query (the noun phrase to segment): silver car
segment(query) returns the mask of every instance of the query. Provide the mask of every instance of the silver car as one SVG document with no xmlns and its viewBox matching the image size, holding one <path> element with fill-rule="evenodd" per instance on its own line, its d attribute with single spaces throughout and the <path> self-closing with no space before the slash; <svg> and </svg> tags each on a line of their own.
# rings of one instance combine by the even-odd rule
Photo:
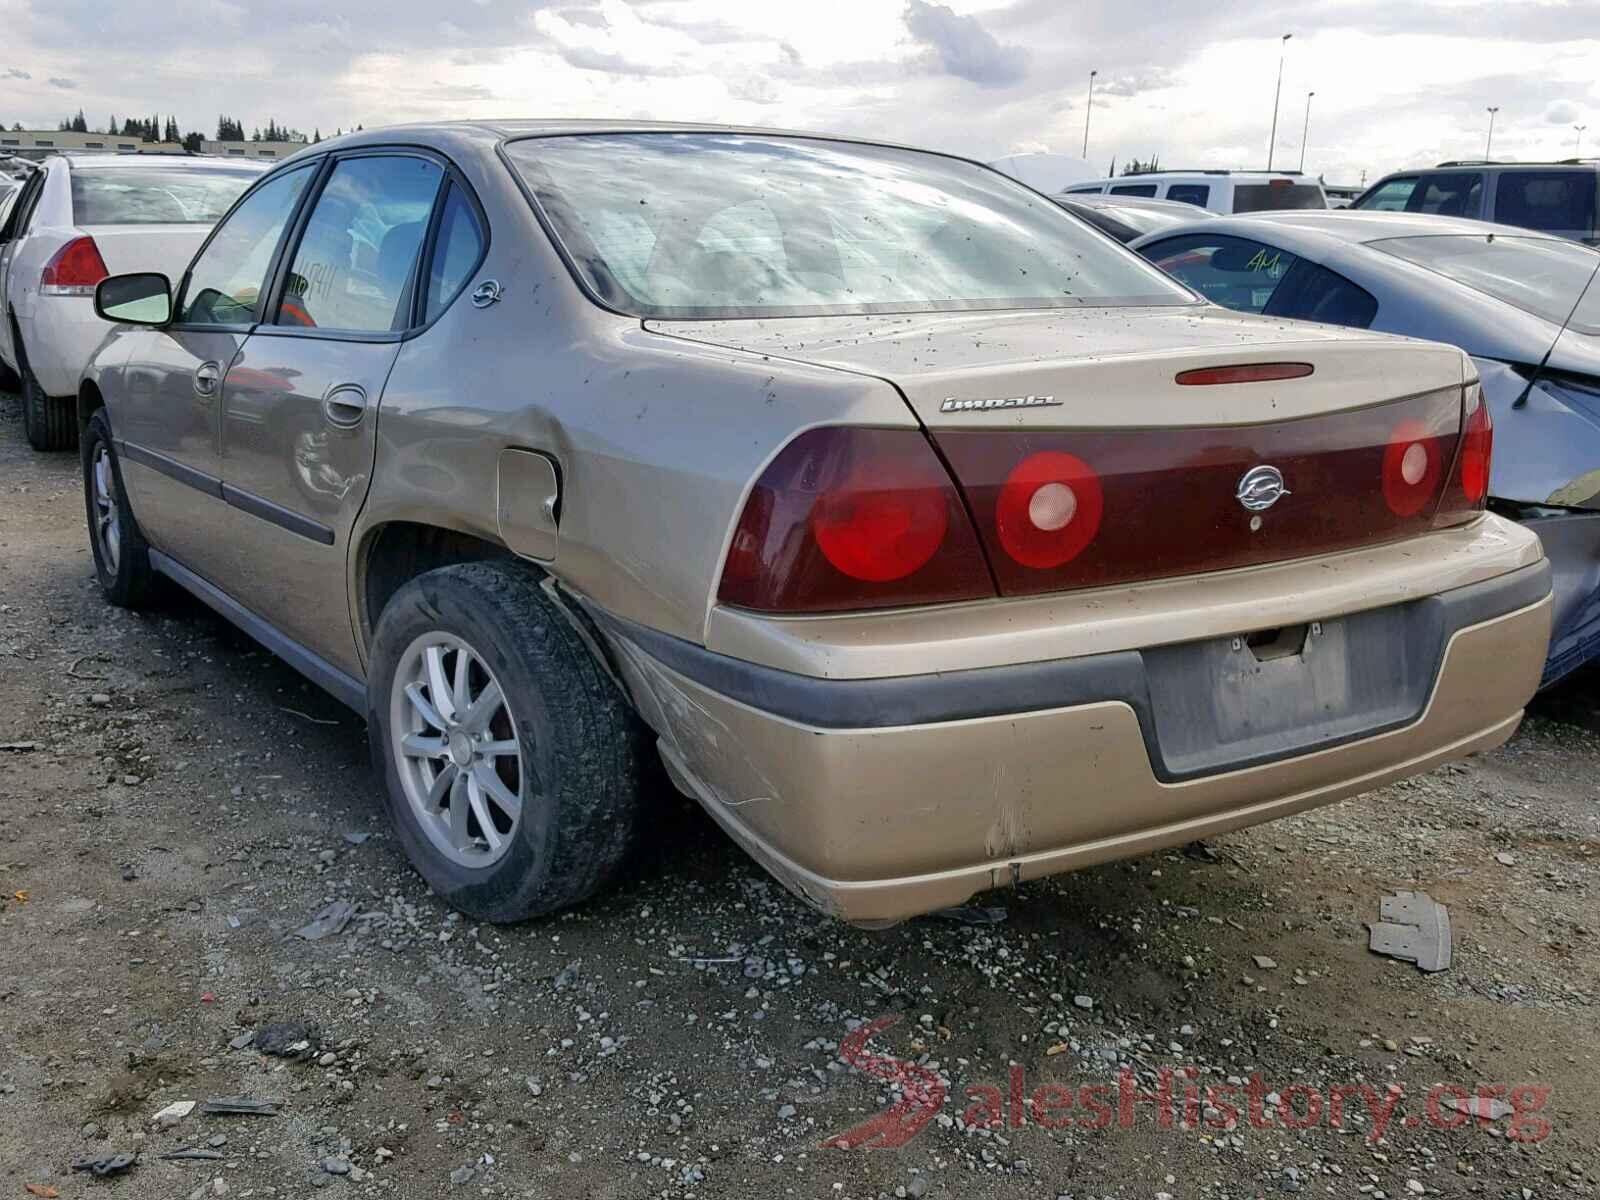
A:
<svg viewBox="0 0 1600 1200">
<path fill-rule="evenodd" d="M 179 272 L 218 219 L 263 170 L 258 166 L 205 159 L 106 154 L 53 156 L 29 174 L 0 224 L 0 365 L 20 378 L 26 436 L 35 450 L 71 450 L 76 444 L 75 398 L 82 372 L 107 329 L 92 309 L 95 286 L 109 274 L 142 271 Z"/>
<path fill-rule="evenodd" d="M 162 579 L 189 589 L 365 716 L 398 839 L 429 883 L 465 912 L 496 921 L 553 911 L 604 884 L 666 815 L 644 783 L 661 769 L 785 884 L 828 914 L 875 924 L 958 903 L 981 891 L 1321 805 L 1506 740 L 1536 684 L 1548 641 L 1549 571 L 1534 535 L 1484 510 L 1493 432 L 1470 359 L 1446 345 L 1240 316 L 1214 306 L 1036 193 L 977 163 L 899 147 L 771 131 L 561 122 L 413 126 L 332 140 L 289 159 L 245 194 L 178 281 L 137 273 L 100 284 L 99 311 L 122 323 L 95 356 L 80 392 L 85 499 L 98 578 L 112 603 L 143 604 Z"/>
<path fill-rule="evenodd" d="M 1600 284 L 1593 285 L 1600 253 L 1578 243 L 1516 227 L 1427 214 L 1349 211 L 1269 214 L 1193 222 L 1136 240 L 1131 246 L 1212 301 L 1237 311 L 1383 331 L 1451 343 L 1473 355 L 1495 425 L 1495 453 L 1489 493 L 1495 507 L 1539 532 L 1557 574 L 1555 626 L 1544 682 L 1547 687 L 1600 653 Z"/>
</svg>

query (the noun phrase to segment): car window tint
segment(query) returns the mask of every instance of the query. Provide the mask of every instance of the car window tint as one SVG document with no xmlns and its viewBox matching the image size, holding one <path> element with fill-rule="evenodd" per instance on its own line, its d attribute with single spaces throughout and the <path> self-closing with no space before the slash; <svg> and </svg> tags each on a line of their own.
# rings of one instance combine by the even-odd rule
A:
<svg viewBox="0 0 1600 1200">
<path fill-rule="evenodd" d="M 1425 177 L 1413 190 L 1407 204 L 1407 211 L 1466 217 L 1480 216 L 1483 178 L 1480 173 L 1452 173 Z"/>
<path fill-rule="evenodd" d="M 1238 311 L 1261 313 L 1298 257 L 1289 252 L 1248 239 L 1199 235 L 1166 240 L 1144 247 L 1141 251 L 1157 265 L 1213 302 Z"/>
<path fill-rule="evenodd" d="M 1157 190 L 1157 184 L 1139 184 L 1135 185 L 1118 185 L 1110 187 L 1110 194 L 1146 197 L 1154 197 Z"/>
<path fill-rule="evenodd" d="M 1210 189 L 1209 185 L 1185 184 L 1173 184 L 1169 188 L 1165 198 L 1171 201 L 1188 203 L 1203 207 L 1208 203 Z"/>
<path fill-rule="evenodd" d="M 1240 214 L 1268 211 L 1319 209 L 1326 209 L 1326 200 L 1320 186 L 1315 184 L 1296 184 L 1283 180 L 1275 180 L 1265 184 L 1239 184 L 1234 188 L 1233 213 Z"/>
<path fill-rule="evenodd" d="M 116 167 L 103 170 L 80 168 L 71 173 L 73 223 L 80 226 L 124 224 L 215 224 L 258 174 L 249 171 L 189 170 Z"/>
<path fill-rule="evenodd" d="M 451 183 L 442 214 L 429 276 L 425 320 L 431 322 L 449 305 L 465 285 L 476 267 L 484 246 L 484 239 L 473 207 L 459 187 Z"/>
<path fill-rule="evenodd" d="M 178 323 L 237 325 L 252 325 L 270 262 L 295 206 L 313 171 L 309 165 L 274 177 L 249 194 L 218 228 L 194 265 L 177 316 Z"/>
<path fill-rule="evenodd" d="M 1495 220 L 1500 223 L 1588 238 L 1594 234 L 1596 211 L 1596 173 L 1593 169 L 1559 171 L 1503 171 L 1497 181 Z"/>
<path fill-rule="evenodd" d="M 1369 328 L 1378 311 L 1377 300 L 1367 291 L 1338 273 L 1316 264 L 1300 260 L 1275 291 L 1265 311 L 1270 315 L 1361 328 Z"/>
<path fill-rule="evenodd" d="M 444 171 L 434 162 L 419 157 L 398 156 L 362 156 L 339 162 L 317 198 L 291 264 L 275 323 L 347 332 L 388 332 L 409 325 L 410 282 Z"/>
<path fill-rule="evenodd" d="M 1405 211 L 1418 182 L 1417 177 L 1407 177 L 1388 180 L 1382 183 L 1352 207 L 1363 209 L 1386 211 Z"/>
</svg>

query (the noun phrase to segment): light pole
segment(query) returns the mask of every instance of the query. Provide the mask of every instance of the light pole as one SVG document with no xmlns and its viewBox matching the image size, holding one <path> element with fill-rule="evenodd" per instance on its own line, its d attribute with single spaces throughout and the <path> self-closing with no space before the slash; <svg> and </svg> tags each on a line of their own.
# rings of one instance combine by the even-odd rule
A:
<svg viewBox="0 0 1600 1200">
<path fill-rule="evenodd" d="M 1495 120 L 1495 117 L 1499 110 L 1499 106 L 1488 106 L 1487 111 L 1489 114 L 1489 125 L 1486 143 L 1485 160 L 1487 161 L 1491 159 L 1492 138 Z"/>
<path fill-rule="evenodd" d="M 1282 36 L 1280 47 L 1280 59 L 1273 113 L 1271 137 L 1269 143 L 1269 155 L 1267 165 L 1268 172 L 1272 169 L 1276 137 L 1276 130 L 1281 94 L 1281 89 L 1287 41 L 1292 38 L 1292 34 L 1287 33 Z"/>
<path fill-rule="evenodd" d="M 1083 144 L 1083 158 L 1087 160 L 1087 148 L 1089 136 L 1090 119 L 1092 108 L 1094 81 L 1098 70 L 1091 70 L 1089 77 L 1089 86 L 1085 117 L 1085 126 Z"/>
<path fill-rule="evenodd" d="M 1583 134 L 1587 127 L 1586 125 L 1573 125 L 1577 135 L 1575 147 L 1575 157 L 1581 157 L 1581 144 Z"/>
<path fill-rule="evenodd" d="M 1309 116 L 1311 105 L 1311 101 L 1315 94 L 1315 91 L 1308 91 L 1306 101 L 1305 121 L 1303 132 L 1299 165 L 1300 173 L 1304 172 L 1306 143 L 1309 129 Z"/>
</svg>

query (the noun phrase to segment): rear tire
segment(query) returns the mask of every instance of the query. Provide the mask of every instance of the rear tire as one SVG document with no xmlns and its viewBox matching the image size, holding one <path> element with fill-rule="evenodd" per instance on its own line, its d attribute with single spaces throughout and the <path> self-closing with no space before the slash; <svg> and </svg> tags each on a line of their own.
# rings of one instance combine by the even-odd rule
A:
<svg viewBox="0 0 1600 1200">
<path fill-rule="evenodd" d="M 84 433 L 80 456 L 83 472 L 87 522 L 97 578 L 106 600 L 115 606 L 138 610 L 149 606 L 156 593 L 159 579 L 149 562 L 149 547 L 137 524 L 124 487 L 107 416 L 103 408 L 93 414 Z"/>
<path fill-rule="evenodd" d="M 24 427 L 28 442 L 36 450 L 44 452 L 70 451 L 77 448 L 79 441 L 75 398 L 49 397 L 29 367 L 24 363 L 21 378 Z"/>
<path fill-rule="evenodd" d="M 577 633 L 543 592 L 531 570 L 515 563 L 479 562 L 432 570 L 400 588 L 377 623 L 369 672 L 369 731 L 375 764 L 384 777 L 386 804 L 401 842 L 417 871 L 447 903 L 478 920 L 509 922 L 554 912 L 589 897 L 613 878 L 634 841 L 649 750 L 643 727 Z"/>
</svg>

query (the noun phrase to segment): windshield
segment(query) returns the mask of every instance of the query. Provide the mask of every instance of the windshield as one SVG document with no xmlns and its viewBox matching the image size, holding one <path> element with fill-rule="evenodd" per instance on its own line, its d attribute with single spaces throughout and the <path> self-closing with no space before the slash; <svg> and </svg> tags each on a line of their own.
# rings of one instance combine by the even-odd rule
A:
<svg viewBox="0 0 1600 1200">
<path fill-rule="evenodd" d="M 133 224 L 215 224 L 260 173 L 236 170 L 114 167 L 105 169 L 77 168 L 70 173 L 74 224 L 81 226 Z"/>
<path fill-rule="evenodd" d="M 1559 325 L 1565 322 L 1600 263 L 1600 252 L 1573 241 L 1489 234 L 1485 235 L 1431 235 L 1377 240 L 1367 244 L 1438 273 Z M 1600 334 L 1600 287 L 1591 287 L 1572 319 L 1572 328 L 1586 334 Z"/>
<path fill-rule="evenodd" d="M 980 166 L 926 153 L 793 137 L 646 133 L 536 138 L 509 143 L 505 151 L 543 209 L 581 279 L 604 305 L 638 316 L 704 318 L 1096 305 L 1182 305 L 1195 298 L 1133 255 L 1095 235 L 1062 213 L 1053 203 Z"/>
</svg>

